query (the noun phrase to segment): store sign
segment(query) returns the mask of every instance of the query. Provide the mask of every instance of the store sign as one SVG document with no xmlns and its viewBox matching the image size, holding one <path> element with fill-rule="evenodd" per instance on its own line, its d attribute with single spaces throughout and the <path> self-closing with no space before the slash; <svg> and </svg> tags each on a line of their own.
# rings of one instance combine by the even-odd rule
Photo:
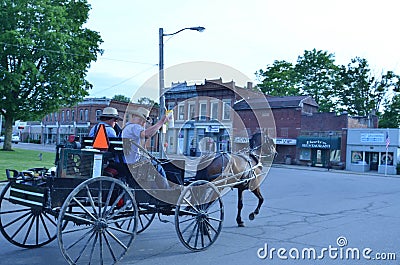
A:
<svg viewBox="0 0 400 265">
<path fill-rule="evenodd" d="M 249 143 L 249 138 L 245 137 L 235 137 L 234 140 L 235 143 L 242 143 L 246 144 L 244 143 Z"/>
<path fill-rule="evenodd" d="M 220 128 L 219 126 L 215 126 L 209 125 L 211 126 L 206 127 L 205 131 L 207 132 L 218 133 L 220 129 Z"/>
<path fill-rule="evenodd" d="M 330 149 L 330 144 L 327 143 L 327 142 L 320 140 L 307 140 L 306 142 L 301 144 L 301 147 L 303 148 L 307 148 L 324 149 Z"/>
<path fill-rule="evenodd" d="M 385 141 L 385 135 L 382 133 L 361 133 L 361 136 L 360 141 L 363 143 L 381 143 Z"/>
<path fill-rule="evenodd" d="M 275 144 L 278 145 L 296 145 L 297 141 L 296 139 L 286 139 L 281 138 L 277 139 L 274 139 Z"/>
</svg>

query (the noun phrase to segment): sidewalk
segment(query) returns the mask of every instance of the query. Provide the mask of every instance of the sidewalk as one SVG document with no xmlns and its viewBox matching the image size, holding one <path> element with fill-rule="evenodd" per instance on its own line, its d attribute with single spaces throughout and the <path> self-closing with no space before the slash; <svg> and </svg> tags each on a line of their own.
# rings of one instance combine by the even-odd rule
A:
<svg viewBox="0 0 400 265">
<path fill-rule="evenodd" d="M 400 175 L 387 175 L 381 174 L 376 171 L 359 172 L 346 170 L 334 169 L 330 169 L 329 172 L 341 174 L 363 175 L 371 176 L 384 177 L 400 178 Z M 297 165 L 277 164 L 272 164 L 271 167 L 274 168 L 284 168 L 302 170 L 317 171 L 324 172 L 328 172 L 328 168 L 317 167 L 305 166 Z"/>
</svg>

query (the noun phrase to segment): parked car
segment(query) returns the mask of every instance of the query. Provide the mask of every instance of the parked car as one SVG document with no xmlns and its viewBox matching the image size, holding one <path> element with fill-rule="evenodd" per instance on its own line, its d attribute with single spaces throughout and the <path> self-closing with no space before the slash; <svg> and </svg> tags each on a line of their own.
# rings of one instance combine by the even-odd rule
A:
<svg viewBox="0 0 400 265">
<path fill-rule="evenodd" d="M 12 135 L 12 143 L 18 144 L 20 141 L 20 139 L 18 135 Z M 0 142 L 4 142 L 5 137 L 4 136 L 0 136 Z"/>
</svg>

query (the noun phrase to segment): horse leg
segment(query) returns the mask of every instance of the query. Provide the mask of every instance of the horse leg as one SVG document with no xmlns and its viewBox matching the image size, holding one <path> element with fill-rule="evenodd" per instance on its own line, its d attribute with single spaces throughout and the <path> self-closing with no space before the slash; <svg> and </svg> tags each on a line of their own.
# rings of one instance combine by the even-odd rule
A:
<svg viewBox="0 0 400 265">
<path fill-rule="evenodd" d="M 243 207 L 243 189 L 239 188 L 238 189 L 238 210 L 236 220 L 239 227 L 244 227 L 244 223 L 241 218 L 241 211 Z"/>
<path fill-rule="evenodd" d="M 258 204 L 254 212 L 250 213 L 249 218 L 250 220 L 254 220 L 255 216 L 259 214 L 259 211 L 264 201 L 264 198 L 263 198 L 261 193 L 259 187 L 252 191 L 258 199 Z"/>
</svg>

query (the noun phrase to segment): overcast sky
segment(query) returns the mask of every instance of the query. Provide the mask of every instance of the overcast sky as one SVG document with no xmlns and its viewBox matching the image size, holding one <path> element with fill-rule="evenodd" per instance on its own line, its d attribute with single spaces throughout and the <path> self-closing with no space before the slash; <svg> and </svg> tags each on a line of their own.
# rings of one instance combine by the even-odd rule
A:
<svg viewBox="0 0 400 265">
<path fill-rule="evenodd" d="M 317 49 L 334 53 L 337 64 L 347 65 L 356 56 L 367 59 L 372 70 L 378 74 L 391 69 L 400 75 L 400 56 L 398 50 L 400 46 L 398 13 L 400 9 L 400 1 L 396 0 L 269 0 L 206 0 L 198 1 L 182 0 L 160 1 L 148 0 L 144 1 L 134 0 L 88 0 L 92 7 L 87 27 L 100 33 L 104 42 L 101 47 L 105 52 L 89 69 L 88 78 L 94 87 L 90 92 L 91 97 L 111 97 L 118 93 L 131 97 L 143 83 L 158 72 L 159 44 L 159 27 L 164 28 L 164 33 L 172 33 L 185 27 L 202 26 L 207 29 L 202 33 L 186 30 L 171 38 L 164 37 L 164 58 L 165 68 L 183 63 L 197 61 L 208 61 L 226 65 L 239 71 L 256 83 L 255 71 L 265 68 L 276 60 L 285 60 L 293 63 L 307 50 Z M 203 76 L 209 79 L 219 76 Z"/>
</svg>

